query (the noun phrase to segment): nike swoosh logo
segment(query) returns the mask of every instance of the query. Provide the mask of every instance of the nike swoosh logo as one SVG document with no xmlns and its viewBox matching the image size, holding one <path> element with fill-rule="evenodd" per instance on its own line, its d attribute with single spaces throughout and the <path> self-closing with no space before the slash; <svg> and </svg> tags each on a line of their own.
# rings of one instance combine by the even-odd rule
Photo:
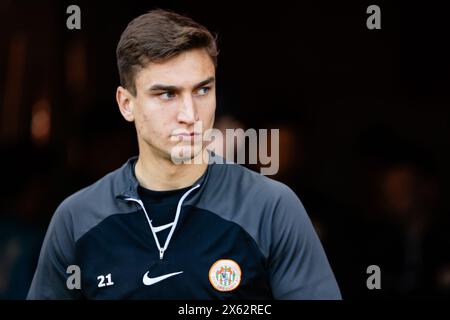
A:
<svg viewBox="0 0 450 320">
<path fill-rule="evenodd" d="M 155 284 L 168 278 L 182 273 L 184 272 L 182 271 L 168 274 L 153 278 L 148 277 L 149 270 L 144 274 L 143 281 L 144 285 L 149 286 Z"/>
</svg>

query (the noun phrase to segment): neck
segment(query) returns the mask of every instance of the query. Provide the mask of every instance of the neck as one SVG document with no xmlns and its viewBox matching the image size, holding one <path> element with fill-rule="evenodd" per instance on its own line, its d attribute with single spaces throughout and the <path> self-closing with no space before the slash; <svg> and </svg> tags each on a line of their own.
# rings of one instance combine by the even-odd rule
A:
<svg viewBox="0 0 450 320">
<path fill-rule="evenodd" d="M 138 160 L 135 167 L 135 175 L 140 185 L 145 188 L 157 191 L 171 190 L 184 188 L 190 186 L 203 175 L 207 168 L 208 162 L 201 161 L 201 164 L 196 164 L 196 159 L 192 159 L 191 164 L 175 164 L 169 159 L 164 159 L 143 153 L 140 153 Z M 206 148 L 195 157 L 201 157 L 207 152 Z"/>
</svg>

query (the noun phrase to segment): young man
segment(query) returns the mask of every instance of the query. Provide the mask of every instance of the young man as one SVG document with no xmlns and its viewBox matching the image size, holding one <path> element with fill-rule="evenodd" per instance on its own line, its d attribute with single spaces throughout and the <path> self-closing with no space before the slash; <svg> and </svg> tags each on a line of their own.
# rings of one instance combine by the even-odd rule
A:
<svg viewBox="0 0 450 320">
<path fill-rule="evenodd" d="M 135 124 L 139 148 L 139 156 L 128 160 L 122 167 L 66 199 L 57 209 L 48 229 L 28 298 L 35 299 L 268 299 L 340 299 L 340 292 L 320 242 L 299 199 L 287 186 L 233 163 L 219 164 L 214 153 L 207 151 L 203 134 L 196 129 L 201 122 L 204 131 L 213 127 L 215 108 L 215 74 L 217 50 L 214 37 L 202 26 L 186 17 L 156 9 L 133 20 L 122 34 L 117 49 L 118 64 L 121 82 L 116 95 L 120 111 L 125 119 Z M 69 266 L 79 266 L 81 284 L 73 289 L 72 276 Z"/>
</svg>

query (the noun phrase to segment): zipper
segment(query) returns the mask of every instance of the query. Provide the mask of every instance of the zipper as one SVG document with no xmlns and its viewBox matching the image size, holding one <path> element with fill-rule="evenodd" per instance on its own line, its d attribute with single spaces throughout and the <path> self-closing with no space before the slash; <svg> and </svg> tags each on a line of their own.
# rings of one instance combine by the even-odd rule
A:
<svg viewBox="0 0 450 320">
<path fill-rule="evenodd" d="M 151 220 L 150 220 L 145 207 L 142 200 L 130 197 L 123 199 L 127 201 L 132 201 L 138 203 L 145 215 L 150 228 L 154 238 L 156 244 L 159 251 L 159 256 L 162 261 L 164 254 L 168 247 L 173 234 L 177 225 L 181 211 L 182 205 L 187 196 L 194 190 L 201 186 L 198 184 L 193 187 L 183 194 L 183 195 L 178 202 L 175 217 L 168 236 L 163 247 L 161 246 L 155 231 L 156 227 L 153 227 Z"/>
</svg>

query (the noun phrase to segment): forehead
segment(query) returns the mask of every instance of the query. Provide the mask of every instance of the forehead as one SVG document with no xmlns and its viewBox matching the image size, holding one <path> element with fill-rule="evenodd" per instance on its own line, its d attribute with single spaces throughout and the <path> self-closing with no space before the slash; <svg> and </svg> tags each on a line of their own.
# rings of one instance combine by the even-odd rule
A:
<svg viewBox="0 0 450 320">
<path fill-rule="evenodd" d="M 189 87 L 215 75 L 215 67 L 210 57 L 204 49 L 194 49 L 182 53 L 168 60 L 159 63 L 151 62 L 148 64 L 137 73 L 135 83 L 137 88 L 145 89 L 155 84 L 173 85 L 179 87 Z"/>
</svg>

